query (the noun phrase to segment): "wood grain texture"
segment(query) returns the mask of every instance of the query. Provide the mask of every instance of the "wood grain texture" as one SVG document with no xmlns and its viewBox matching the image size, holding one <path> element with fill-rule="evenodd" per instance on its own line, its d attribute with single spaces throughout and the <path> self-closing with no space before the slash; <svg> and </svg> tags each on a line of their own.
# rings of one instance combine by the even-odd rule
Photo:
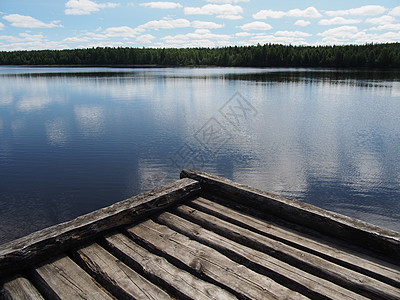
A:
<svg viewBox="0 0 400 300">
<path fill-rule="evenodd" d="M 267 277 L 253 271 L 242 265 L 235 262 L 213 249 L 174 231 L 167 227 L 149 220 L 135 226 L 128 228 L 128 232 L 148 246 L 180 262 L 184 267 L 189 269 L 193 272 L 209 277 L 230 290 L 235 292 L 242 297 L 253 299 L 306 299 L 308 298 L 279 284 Z"/>
<path fill-rule="evenodd" d="M 132 223 L 149 214 L 183 200 L 198 192 L 200 188 L 199 183 L 190 179 L 184 179 L 139 195 L 85 215 L 68 222 L 59 224 L 31 234 L 22 238 L 0 246 L 0 278 L 18 271 L 33 265 L 48 258 L 49 255 L 57 255 L 91 240 L 103 233 L 120 226 Z"/>
<path fill-rule="evenodd" d="M 223 289 L 210 283 L 200 279 L 168 262 L 165 258 L 151 253 L 122 234 L 117 234 L 106 237 L 106 243 L 130 264 L 140 268 L 144 273 L 166 289 L 173 292 L 179 298 L 205 300 L 229 300 L 237 298 Z"/>
<path fill-rule="evenodd" d="M 266 213 L 275 215 L 282 219 L 287 220 L 318 231 L 327 235 L 339 238 L 372 251 L 387 259 L 390 259 L 392 263 L 400 265 L 400 233 L 380 227 L 352 218 L 336 213 L 325 210 L 312 205 L 269 193 L 223 178 L 199 171 L 188 169 L 181 172 L 181 178 L 189 178 L 199 181 L 203 192 L 214 194 L 242 204 L 250 206 Z"/>
<path fill-rule="evenodd" d="M 0 295 L 0 299 L 13 300 L 22 300 L 20 299 L 29 300 L 42 300 L 44 299 L 37 289 L 33 286 L 31 282 L 25 278 L 18 275 L 17 277 L 5 282 L 1 290 Z"/>
<path fill-rule="evenodd" d="M 116 299 L 102 287 L 90 276 L 68 257 L 62 257 L 52 262 L 45 264 L 35 269 L 32 273 L 33 277 L 37 281 L 41 291 L 42 291 L 47 298 L 56 299 L 64 299 L 68 300 L 73 299 L 88 299 L 105 300 Z"/>
<path fill-rule="evenodd" d="M 190 206 L 201 210 L 227 221 L 269 237 L 322 257 L 351 269 L 392 285 L 400 288 L 400 266 L 391 264 L 348 248 L 344 248 L 336 244 L 333 244 L 319 238 L 313 237 L 303 233 L 288 229 L 237 211 L 209 200 L 202 197 L 190 201 Z"/>
<path fill-rule="evenodd" d="M 97 244 L 93 244 L 77 251 L 76 255 L 89 271 L 90 274 L 99 282 L 119 298 L 126 299 L 153 299 L 157 300 L 168 299 L 172 299 L 169 295 L 161 289 L 134 271 Z"/>
<path fill-rule="evenodd" d="M 365 297 L 343 288 L 328 281 L 303 271 L 260 251 L 258 251 L 235 242 L 202 227 L 170 213 L 163 213 L 157 217 L 157 220 L 171 228 L 199 242 L 214 248 L 220 252 L 234 259 L 236 261 L 241 261 L 256 271 L 260 272 L 269 277 L 276 279 L 276 281 L 297 291 L 311 298 L 328 299 L 335 299 L 339 300 L 346 299 L 366 299 Z"/>
<path fill-rule="evenodd" d="M 361 294 L 365 295 L 369 297 L 385 299 L 400 299 L 400 289 L 394 287 L 370 277 L 333 263 L 320 257 L 302 250 L 298 249 L 249 230 L 225 221 L 197 210 L 185 205 L 181 205 L 176 210 L 180 214 L 200 225 L 221 235 L 237 242 L 268 254 L 278 259 L 318 276 Z"/>
</svg>

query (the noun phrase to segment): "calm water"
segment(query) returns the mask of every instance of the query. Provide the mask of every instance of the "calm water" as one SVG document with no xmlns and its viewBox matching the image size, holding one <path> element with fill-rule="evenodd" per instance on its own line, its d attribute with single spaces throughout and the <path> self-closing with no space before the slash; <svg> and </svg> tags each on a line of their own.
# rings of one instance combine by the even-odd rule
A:
<svg viewBox="0 0 400 300">
<path fill-rule="evenodd" d="M 395 230 L 400 231 L 400 74 L 395 72 L 354 72 L 301 69 L 141 69 L 0 67 L 0 244 L 44 227 L 67 220 L 179 178 L 181 168 L 193 167 L 271 192 L 277 193 Z"/>
</svg>

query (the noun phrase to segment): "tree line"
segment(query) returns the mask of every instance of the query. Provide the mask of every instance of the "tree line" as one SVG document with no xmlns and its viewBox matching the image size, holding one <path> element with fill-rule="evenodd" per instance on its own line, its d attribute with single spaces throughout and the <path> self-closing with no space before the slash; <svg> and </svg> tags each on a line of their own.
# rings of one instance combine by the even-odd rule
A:
<svg viewBox="0 0 400 300">
<path fill-rule="evenodd" d="M 361 67 L 384 68 L 400 68 L 400 43 L 382 44 L 349 45 L 341 46 L 300 46 L 273 44 L 250 46 L 234 46 L 219 48 L 134 48 L 121 47 L 117 48 L 105 47 L 82 49 L 58 50 L 16 51 L 0 51 L 0 65 L 49 65 L 72 66 L 211 66 L 234 67 L 323 67 L 344 68 Z"/>
</svg>

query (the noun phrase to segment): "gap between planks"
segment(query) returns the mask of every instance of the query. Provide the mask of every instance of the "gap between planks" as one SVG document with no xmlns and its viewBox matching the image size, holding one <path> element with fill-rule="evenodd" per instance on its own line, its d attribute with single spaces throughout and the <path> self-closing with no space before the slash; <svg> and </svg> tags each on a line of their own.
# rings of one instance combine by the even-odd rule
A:
<svg viewBox="0 0 400 300">
<path fill-rule="evenodd" d="M 225 290 L 211 283 L 205 281 L 180 268 L 169 262 L 163 257 L 152 253 L 136 243 L 123 234 L 118 233 L 105 237 L 105 242 L 108 248 L 129 265 L 141 270 L 141 272 L 158 284 L 164 287 L 168 291 L 179 298 L 190 299 L 198 299 L 202 300 L 219 299 L 223 300 L 228 299 L 236 299 L 236 297 Z"/>
<path fill-rule="evenodd" d="M 152 249 L 156 250 L 171 259 L 177 261 L 186 268 L 199 275 L 208 277 L 217 282 L 225 288 L 236 293 L 240 298 L 261 299 L 305 299 L 308 298 L 279 284 L 267 277 L 251 270 L 244 266 L 237 263 L 215 250 L 191 239 L 163 225 L 158 224 L 149 220 L 127 229 L 131 236 Z"/>
<path fill-rule="evenodd" d="M 267 253 L 276 258 L 299 268 L 349 289 L 367 296 L 380 297 L 384 299 L 398 299 L 400 296 L 400 290 L 392 286 L 365 275 L 333 263 L 313 254 L 306 252 L 259 234 L 220 219 L 214 216 L 209 215 L 187 206 L 183 205 L 176 208 L 176 212 L 181 216 L 221 235 L 257 250 Z"/>
<path fill-rule="evenodd" d="M 273 279 L 278 282 L 311 298 L 326 299 L 365 299 L 365 298 L 351 291 L 345 289 L 326 280 L 319 278 L 274 258 L 262 252 L 250 248 L 223 237 L 196 224 L 190 222 L 176 215 L 167 212 L 157 216 L 157 221 L 201 243 L 214 248 L 231 259 Z"/>
<path fill-rule="evenodd" d="M 396 287 L 400 289 L 400 266 L 389 263 L 356 251 L 312 236 L 305 233 L 292 230 L 276 224 L 270 221 L 266 221 L 247 214 L 243 213 L 202 197 L 198 197 L 192 201 L 188 201 L 187 205 L 201 211 L 219 218 L 223 220 L 278 241 L 307 252 L 314 254 L 332 262 L 374 278 Z"/>
</svg>

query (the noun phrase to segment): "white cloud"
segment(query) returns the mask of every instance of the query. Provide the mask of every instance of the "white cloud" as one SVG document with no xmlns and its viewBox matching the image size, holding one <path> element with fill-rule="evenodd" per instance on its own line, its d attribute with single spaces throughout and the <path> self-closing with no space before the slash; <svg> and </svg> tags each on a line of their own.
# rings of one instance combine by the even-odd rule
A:
<svg viewBox="0 0 400 300">
<path fill-rule="evenodd" d="M 190 21 L 186 19 L 165 19 L 161 20 L 156 20 L 150 21 L 138 27 L 140 29 L 156 29 L 154 30 L 163 29 L 170 29 L 179 28 L 190 27 L 191 25 Z"/>
<path fill-rule="evenodd" d="M 143 32 L 143 30 L 138 29 L 134 29 L 130 27 L 126 26 L 122 26 L 120 27 L 111 27 L 104 30 L 103 32 L 106 37 L 115 37 L 132 38 L 139 34 L 141 32 Z M 100 35 L 99 37 L 101 38 L 102 36 Z"/>
<path fill-rule="evenodd" d="M 103 40 L 104 38 L 111 37 L 111 38 L 113 37 L 114 29 L 111 29 L 107 31 L 107 29 L 103 32 L 104 34 L 95 33 L 91 32 L 86 33 L 85 35 L 92 40 Z M 115 34 L 118 34 L 118 30 L 116 30 Z M 117 27 L 110 27 L 113 28 L 119 28 Z"/>
<path fill-rule="evenodd" d="M 380 43 L 399 42 L 400 40 L 400 36 L 398 32 L 387 32 L 383 34 L 374 35 L 372 40 L 373 40 Z"/>
<path fill-rule="evenodd" d="M 277 31 L 275 34 L 275 36 L 291 37 L 295 37 L 299 38 L 313 36 L 310 34 L 305 32 L 297 31 Z"/>
<path fill-rule="evenodd" d="M 207 0 L 207 2 L 212 3 L 224 4 L 228 4 L 244 2 L 248 2 L 251 0 Z"/>
<path fill-rule="evenodd" d="M 198 29 L 191 33 L 184 34 L 180 34 L 173 36 L 169 35 L 160 39 L 165 40 L 171 41 L 176 40 L 191 40 L 195 39 L 199 40 L 201 39 L 205 40 L 205 39 L 209 40 L 213 39 L 218 40 L 227 40 L 231 39 L 231 35 L 213 34 L 210 30 L 206 29 Z"/>
<path fill-rule="evenodd" d="M 376 30 L 380 31 L 384 30 L 395 31 L 400 31 L 400 24 L 384 24 L 386 25 L 381 25 L 377 27 L 373 27 L 369 29 L 371 30 Z"/>
<path fill-rule="evenodd" d="M 303 17 L 314 18 L 318 18 L 322 17 L 322 16 L 315 7 L 309 7 L 304 10 L 297 9 L 293 9 L 287 12 L 287 16 L 292 17 Z"/>
<path fill-rule="evenodd" d="M 368 40 L 373 40 L 374 42 L 381 43 L 400 42 L 400 36 L 398 32 L 387 32 L 383 34 L 379 34 L 368 37 Z M 362 41 L 360 42 L 364 43 L 367 41 Z"/>
<path fill-rule="evenodd" d="M 238 32 L 240 33 L 236 33 L 235 36 L 242 37 L 252 36 L 253 34 L 252 33 L 244 32 Z"/>
<path fill-rule="evenodd" d="M 260 30 L 269 30 L 273 27 L 272 26 L 264 22 L 258 21 L 253 21 L 255 22 L 248 23 L 241 26 L 240 27 L 241 29 L 245 31 Z"/>
<path fill-rule="evenodd" d="M 62 25 L 59 25 L 59 21 L 54 21 L 50 23 L 47 24 L 30 16 L 26 16 L 17 14 L 11 14 L 3 17 L 3 18 L 11 23 L 11 26 L 17 27 L 28 28 L 47 28 L 62 27 Z"/>
<path fill-rule="evenodd" d="M 273 18 L 281 18 L 285 16 L 287 14 L 283 11 L 274 11 L 269 9 L 267 10 L 261 10 L 255 14 L 253 14 L 253 18 L 256 19 L 267 19 L 268 17 Z"/>
<path fill-rule="evenodd" d="M 42 34 L 38 34 L 34 35 L 26 33 L 20 33 L 19 36 L 25 41 L 41 41 L 45 38 L 44 37 Z"/>
<path fill-rule="evenodd" d="M 391 16 L 387 15 L 383 16 L 374 18 L 368 18 L 366 21 L 367 23 L 383 25 L 393 23 L 395 20 L 395 18 Z"/>
<path fill-rule="evenodd" d="M 327 19 L 323 19 L 318 22 L 319 25 L 337 25 L 352 24 L 356 24 L 361 22 L 361 20 L 353 19 L 346 19 L 342 17 L 333 17 L 335 18 Z"/>
<path fill-rule="evenodd" d="M 42 49 L 43 45 L 47 45 L 52 42 L 48 42 L 42 34 L 38 34 L 34 35 L 27 33 L 21 33 L 17 36 L 19 37 L 13 36 L 0 36 L 0 41 L 4 41 L 10 44 L 6 45 L 8 46 L 3 46 L 10 50 L 22 49 L 27 48 L 31 49 L 35 49 L 35 47 Z"/>
<path fill-rule="evenodd" d="M 213 34 L 210 30 L 206 29 L 198 29 L 191 33 L 174 35 L 174 36 L 169 35 L 162 38 L 163 43 L 158 43 L 157 46 L 162 47 L 178 47 L 176 48 L 185 47 L 210 47 L 225 46 L 230 45 L 229 41 L 232 37 L 231 35 Z"/>
<path fill-rule="evenodd" d="M 286 12 L 282 11 L 274 11 L 269 9 L 267 10 L 262 10 L 253 15 L 253 19 L 258 19 L 274 18 L 291 17 L 297 17 L 314 18 L 318 18 L 322 17 L 322 16 L 315 7 L 309 7 L 303 10 L 299 9 L 293 9 Z"/>
<path fill-rule="evenodd" d="M 0 22 L 0 30 L 3 30 L 5 26 L 4 24 Z"/>
<path fill-rule="evenodd" d="M 170 40 L 166 40 L 155 44 L 156 47 L 169 48 L 186 48 L 207 47 L 211 48 L 220 47 L 231 46 L 232 44 L 227 40 L 209 40 L 205 39 L 193 40 L 179 40 L 174 39 Z"/>
<path fill-rule="evenodd" d="M 214 22 L 202 21 L 195 21 L 191 22 L 192 27 L 197 28 L 206 28 L 211 29 L 222 28 L 226 25 L 222 24 L 218 24 Z"/>
<path fill-rule="evenodd" d="M 89 43 L 87 44 L 77 46 L 76 48 L 88 48 L 107 47 L 125 47 L 130 44 L 132 44 L 132 42 L 128 42 L 124 41 L 125 42 L 119 41 L 107 41 L 101 40 L 103 41 Z M 66 48 L 64 47 L 63 47 L 64 49 Z"/>
<path fill-rule="evenodd" d="M 63 40 L 64 43 L 77 43 L 88 42 L 90 39 L 87 37 L 68 37 Z"/>
<path fill-rule="evenodd" d="M 188 15 L 217 15 L 217 17 L 224 18 L 236 18 L 240 17 L 241 18 L 239 14 L 243 12 L 242 6 L 228 4 L 224 4 L 220 5 L 216 4 L 208 4 L 201 7 L 185 7 L 184 9 L 184 13 Z"/>
<path fill-rule="evenodd" d="M 394 8 L 388 13 L 391 15 L 396 16 L 400 16 L 400 6 L 398 6 Z"/>
<path fill-rule="evenodd" d="M 233 20 L 238 20 L 244 18 L 240 15 L 217 15 L 216 18 L 226 19 Z"/>
<path fill-rule="evenodd" d="M 4 41 L 8 43 L 14 43 L 22 41 L 22 39 L 14 36 L 9 36 L 4 35 L 0 36 L 0 41 Z"/>
<path fill-rule="evenodd" d="M 352 31 L 345 32 L 344 30 L 341 34 L 338 30 L 338 32 L 334 32 L 330 35 L 326 35 L 323 39 L 324 44 L 362 44 L 369 43 L 372 41 L 375 43 L 381 43 L 400 42 L 400 35 L 396 32 L 388 32 L 381 34 L 370 34 L 364 31 L 356 31 L 350 32 Z"/>
<path fill-rule="evenodd" d="M 298 20 L 293 24 L 297 26 L 305 27 L 311 24 L 311 22 L 309 21 L 302 20 Z"/>
<path fill-rule="evenodd" d="M 282 44 L 301 45 L 305 45 L 309 44 L 302 38 L 294 37 L 279 36 L 271 35 L 257 35 L 253 37 L 249 40 L 249 44 L 262 44 L 271 43 Z"/>
<path fill-rule="evenodd" d="M 118 6 L 120 4 L 116 3 L 112 3 L 110 2 L 99 4 L 93 1 L 89 0 L 69 0 L 65 5 L 66 9 L 65 10 L 65 14 L 68 15 L 87 15 L 105 8 L 113 8 Z"/>
<path fill-rule="evenodd" d="M 4 45 L 1 46 L 3 50 L 7 51 L 22 50 L 36 50 L 55 49 L 64 49 L 68 48 L 68 44 L 62 43 L 55 41 L 50 41 L 44 40 L 46 41 L 37 41 L 17 42 Z"/>
<path fill-rule="evenodd" d="M 142 35 L 136 38 L 138 39 L 135 39 L 139 42 L 146 43 L 150 43 L 156 38 L 153 35 L 149 34 L 144 34 L 146 35 Z"/>
<path fill-rule="evenodd" d="M 142 3 L 139 5 L 152 8 L 165 9 L 171 9 L 184 7 L 179 3 L 173 2 L 149 2 L 147 3 Z"/>
<path fill-rule="evenodd" d="M 368 5 L 357 8 L 354 8 L 346 10 L 325 11 L 325 14 L 332 17 L 335 16 L 352 16 L 350 15 L 359 16 L 373 16 L 378 15 L 383 13 L 387 10 L 385 7 L 378 5 Z"/>
<path fill-rule="evenodd" d="M 360 34 L 365 34 L 365 32 L 359 32 L 357 27 L 355 26 L 340 26 L 342 27 L 333 28 L 325 31 L 321 33 L 318 33 L 318 35 L 323 37 L 323 41 L 326 43 L 332 44 L 343 43 L 343 42 L 352 40 L 353 42 L 356 38 L 360 37 Z"/>
<path fill-rule="evenodd" d="M 354 34 L 354 33 L 358 32 L 358 28 L 355 26 L 340 26 L 342 27 L 338 27 L 324 31 L 323 33 L 319 33 L 318 35 L 325 36 L 337 36 L 341 37 L 346 36 L 350 34 Z"/>
<path fill-rule="evenodd" d="M 31 50 L 54 49 L 65 49 L 69 46 L 63 42 L 55 41 L 49 41 L 46 37 L 41 34 L 19 33 L 18 37 L 14 36 L 0 36 L 0 41 L 3 40 L 8 44 L 1 45 L 2 50 L 7 50 L 11 51 L 16 50 Z"/>
</svg>

